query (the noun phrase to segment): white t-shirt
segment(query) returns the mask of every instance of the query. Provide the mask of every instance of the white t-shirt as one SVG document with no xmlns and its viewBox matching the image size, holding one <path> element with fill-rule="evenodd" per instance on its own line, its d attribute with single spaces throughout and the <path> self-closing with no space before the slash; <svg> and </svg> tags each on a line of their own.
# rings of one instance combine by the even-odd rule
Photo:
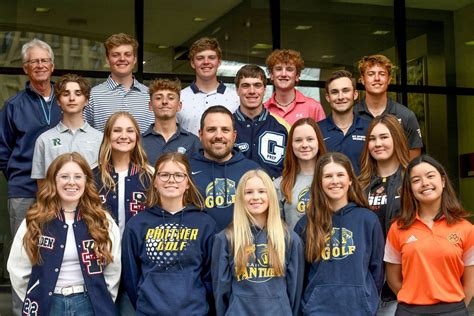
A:
<svg viewBox="0 0 474 316">
<path fill-rule="evenodd" d="M 65 221 L 68 226 L 67 236 L 66 241 L 66 245 L 60 245 L 60 247 L 65 247 L 63 259 L 56 285 L 56 287 L 66 287 L 76 285 L 83 285 L 84 281 L 78 256 L 76 245 L 75 237 L 73 228 L 74 220 L 66 220 Z"/>
<path fill-rule="evenodd" d="M 126 222 L 125 205 L 125 178 L 126 178 L 128 174 L 128 170 L 123 171 L 118 173 L 119 178 L 118 183 L 118 213 L 119 227 L 121 235 L 123 235 L 124 230 Z"/>
</svg>

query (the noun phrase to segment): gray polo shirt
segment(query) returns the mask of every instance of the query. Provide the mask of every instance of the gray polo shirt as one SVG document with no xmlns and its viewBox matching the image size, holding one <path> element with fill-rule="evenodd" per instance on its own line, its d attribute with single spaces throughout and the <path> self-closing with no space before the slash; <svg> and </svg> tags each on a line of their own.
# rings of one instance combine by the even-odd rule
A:
<svg viewBox="0 0 474 316">
<path fill-rule="evenodd" d="M 80 128 L 74 132 L 61 122 L 59 124 L 40 135 L 36 141 L 33 158 L 31 178 L 36 179 L 45 179 L 47 168 L 56 157 L 62 154 L 72 152 L 78 152 L 84 157 L 92 168 L 97 164 L 99 150 L 103 134 L 90 126 L 87 122 Z"/>
<path fill-rule="evenodd" d="M 396 116 L 403 128 L 408 141 L 408 145 L 409 149 L 423 148 L 423 145 L 421 130 L 418 121 L 413 111 L 412 111 L 407 107 L 396 102 L 389 98 L 388 97 L 386 109 L 383 114 L 387 113 Z M 354 112 L 361 117 L 370 121 L 374 118 L 372 114 L 369 111 L 365 102 L 365 98 L 359 103 L 354 106 Z"/>
</svg>

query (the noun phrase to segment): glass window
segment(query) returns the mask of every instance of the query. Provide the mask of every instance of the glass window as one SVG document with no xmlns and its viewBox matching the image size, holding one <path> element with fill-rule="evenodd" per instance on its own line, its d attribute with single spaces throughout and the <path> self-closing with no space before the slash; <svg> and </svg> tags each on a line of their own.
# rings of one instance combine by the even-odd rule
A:
<svg viewBox="0 0 474 316">
<path fill-rule="evenodd" d="M 460 159 L 460 173 L 461 175 L 459 183 L 460 193 L 463 206 L 468 210 L 474 210 L 474 195 L 471 193 L 474 192 L 474 159 L 468 156 L 466 160 L 462 155 L 470 154 L 474 154 L 474 130 L 472 127 L 472 119 L 474 116 L 474 96 L 456 96 L 457 104 L 457 111 L 458 109 L 457 118 L 458 144 Z M 465 177 L 465 175 L 469 175 L 469 177 Z"/>
<path fill-rule="evenodd" d="M 205 36 L 218 38 L 223 53 L 222 57 L 223 61 L 247 63 L 264 64 L 265 59 L 272 49 L 271 31 L 268 1 L 230 0 L 226 1 L 216 0 L 206 1 L 206 5 L 192 0 L 188 0 L 170 3 L 162 1 L 145 0 L 145 35 L 144 72 L 158 72 L 180 74 L 195 74 L 188 61 L 189 48 L 195 40 Z"/>
<path fill-rule="evenodd" d="M 301 52 L 306 67 L 321 68 L 321 77 L 324 81 L 335 69 L 345 69 L 353 72 L 357 76 L 357 63 L 360 58 L 366 55 L 380 53 L 387 55 L 391 60 L 395 61 L 393 18 L 393 7 L 385 4 L 389 1 L 371 1 L 372 5 L 362 3 L 367 1 L 347 0 L 338 0 L 334 1 L 326 0 L 311 0 L 293 1 L 287 0 L 281 2 L 281 18 L 282 48 L 290 48 Z"/>
<path fill-rule="evenodd" d="M 2 29 L 0 33 L 0 66 L 9 67 L 22 67 L 21 48 L 24 43 L 36 37 L 50 44 L 55 54 L 55 65 L 57 69 L 104 70 L 108 69 L 105 60 L 105 51 L 102 42 L 113 33 L 123 32 L 134 35 L 134 0 L 115 1 L 111 0 L 98 1 L 90 0 L 85 0 L 78 2 L 41 2 L 30 0 L 21 1 L 17 0 L 0 1 L 0 21 L 2 21 Z"/>
</svg>

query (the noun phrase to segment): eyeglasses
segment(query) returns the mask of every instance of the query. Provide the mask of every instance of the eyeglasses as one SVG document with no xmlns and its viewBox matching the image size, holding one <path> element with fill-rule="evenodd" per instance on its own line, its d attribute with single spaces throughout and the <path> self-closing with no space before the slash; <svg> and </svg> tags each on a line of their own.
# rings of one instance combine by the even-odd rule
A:
<svg viewBox="0 0 474 316">
<path fill-rule="evenodd" d="M 36 66 L 40 64 L 48 65 L 52 63 L 52 59 L 50 58 L 44 58 L 40 59 L 37 59 L 29 60 L 23 63 L 28 64 L 34 66 Z"/>
<path fill-rule="evenodd" d="M 187 177 L 188 176 L 184 173 L 178 172 L 174 173 L 164 172 L 158 172 L 157 175 L 161 182 L 168 182 L 170 179 L 172 175 L 174 180 L 174 181 L 178 183 L 183 182 Z"/>
<path fill-rule="evenodd" d="M 84 174 L 60 174 L 56 176 L 61 182 L 66 183 L 70 181 L 79 182 L 86 181 L 84 180 L 88 177 Z"/>
</svg>

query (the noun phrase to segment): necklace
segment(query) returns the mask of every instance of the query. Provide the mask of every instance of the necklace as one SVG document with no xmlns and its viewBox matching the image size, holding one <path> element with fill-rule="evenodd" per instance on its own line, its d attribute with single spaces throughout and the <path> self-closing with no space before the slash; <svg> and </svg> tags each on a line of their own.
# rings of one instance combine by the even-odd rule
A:
<svg viewBox="0 0 474 316">
<path fill-rule="evenodd" d="M 338 128 L 344 131 L 348 129 L 352 124 L 352 123 L 349 124 L 343 127 L 342 126 L 338 126 Z"/>
<path fill-rule="evenodd" d="M 64 213 L 68 213 L 71 214 L 76 212 L 76 210 L 69 211 L 63 210 Z"/>
<path fill-rule="evenodd" d="M 286 107 L 295 101 L 296 97 L 296 92 L 295 95 L 293 99 L 289 102 L 285 104 L 280 103 L 277 99 L 275 95 L 275 102 L 281 107 Z"/>
</svg>

